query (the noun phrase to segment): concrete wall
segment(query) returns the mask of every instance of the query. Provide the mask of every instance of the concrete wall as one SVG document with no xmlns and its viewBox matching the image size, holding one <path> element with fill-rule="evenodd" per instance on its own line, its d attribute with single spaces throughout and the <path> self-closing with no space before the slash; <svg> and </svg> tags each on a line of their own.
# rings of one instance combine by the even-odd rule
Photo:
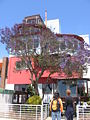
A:
<svg viewBox="0 0 90 120">
<path fill-rule="evenodd" d="M 51 29 L 54 33 L 61 33 L 60 26 L 59 19 L 55 19 L 51 20 L 47 20 L 47 27 Z"/>
</svg>

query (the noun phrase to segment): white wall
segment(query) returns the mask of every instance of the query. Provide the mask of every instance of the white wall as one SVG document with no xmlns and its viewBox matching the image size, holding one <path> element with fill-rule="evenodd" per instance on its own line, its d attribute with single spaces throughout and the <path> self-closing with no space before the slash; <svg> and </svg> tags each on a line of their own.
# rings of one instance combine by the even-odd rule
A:
<svg viewBox="0 0 90 120">
<path fill-rule="evenodd" d="M 83 74 L 83 78 L 89 78 L 90 80 L 90 66 L 88 64 L 88 69 L 87 73 L 85 73 Z M 90 90 L 90 81 L 88 81 L 88 87 Z"/>
<path fill-rule="evenodd" d="M 90 44 L 89 39 L 89 34 L 85 34 L 87 35 L 80 35 L 88 45 Z M 86 75 L 84 72 L 83 77 L 84 78 L 90 78 L 90 65 L 88 65 L 88 71 Z M 90 81 L 88 81 L 88 87 L 90 90 Z"/>
<path fill-rule="evenodd" d="M 52 20 L 47 20 L 47 27 L 51 29 L 54 33 L 60 33 L 61 32 L 60 27 L 59 19 L 54 19 Z"/>
<path fill-rule="evenodd" d="M 14 90 L 14 84 L 6 84 L 5 87 L 6 90 Z"/>
<path fill-rule="evenodd" d="M 38 88 L 40 97 L 42 98 L 42 84 L 38 84 Z"/>
<path fill-rule="evenodd" d="M 85 34 L 87 35 L 78 35 L 82 37 L 87 44 L 90 44 L 89 39 L 89 34 Z"/>
</svg>

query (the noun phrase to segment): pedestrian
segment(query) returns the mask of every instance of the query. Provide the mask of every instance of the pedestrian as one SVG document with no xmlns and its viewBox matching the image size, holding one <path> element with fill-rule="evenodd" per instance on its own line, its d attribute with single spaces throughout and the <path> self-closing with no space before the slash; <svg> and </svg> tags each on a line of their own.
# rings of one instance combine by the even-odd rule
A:
<svg viewBox="0 0 90 120">
<path fill-rule="evenodd" d="M 87 108 L 88 104 L 87 105 L 87 101 L 88 100 L 84 99 L 83 106 L 85 109 Z"/>
<path fill-rule="evenodd" d="M 81 104 L 80 100 L 80 96 L 77 96 L 76 101 L 76 105 L 80 105 Z"/>
<path fill-rule="evenodd" d="M 61 120 L 61 114 L 63 111 L 63 106 L 61 98 L 59 96 L 59 92 L 56 91 L 54 94 L 52 99 L 50 103 L 50 109 L 52 117 L 52 120 L 57 120 L 55 119 L 60 120 Z"/>
<path fill-rule="evenodd" d="M 77 116 L 77 107 L 81 105 L 80 98 L 79 94 L 76 98 L 75 111 L 74 109 L 75 115 L 76 118 Z"/>
<path fill-rule="evenodd" d="M 73 115 L 74 111 L 73 104 L 73 98 L 71 96 L 71 90 L 69 89 L 67 89 L 66 92 L 67 95 L 65 99 L 65 107 L 66 105 L 65 115 L 67 120 L 73 120 Z"/>
</svg>

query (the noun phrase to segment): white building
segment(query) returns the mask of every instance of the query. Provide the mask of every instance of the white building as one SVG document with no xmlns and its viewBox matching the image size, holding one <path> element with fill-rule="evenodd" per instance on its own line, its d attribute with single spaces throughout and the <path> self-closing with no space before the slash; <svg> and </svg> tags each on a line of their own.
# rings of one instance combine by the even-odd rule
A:
<svg viewBox="0 0 90 120">
<path fill-rule="evenodd" d="M 89 39 L 89 34 L 85 34 L 87 35 L 80 35 L 88 45 L 90 44 Z M 83 74 L 83 78 L 90 78 L 90 65 L 88 65 L 88 69 L 87 73 L 85 73 Z M 90 81 L 88 81 L 88 87 L 90 93 Z"/>
<path fill-rule="evenodd" d="M 59 19 L 54 19 L 52 20 L 47 20 L 47 27 L 51 29 L 54 33 L 61 33 L 60 26 L 60 24 Z"/>
<path fill-rule="evenodd" d="M 89 42 L 89 34 L 85 34 L 87 35 L 78 35 L 81 36 L 89 46 L 90 43 Z"/>
</svg>

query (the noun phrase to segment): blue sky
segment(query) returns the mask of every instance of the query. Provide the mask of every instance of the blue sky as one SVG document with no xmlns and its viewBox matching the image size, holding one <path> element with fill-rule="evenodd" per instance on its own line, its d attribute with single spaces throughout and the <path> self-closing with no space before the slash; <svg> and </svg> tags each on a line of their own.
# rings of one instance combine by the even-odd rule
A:
<svg viewBox="0 0 90 120">
<path fill-rule="evenodd" d="M 68 33 L 80 35 L 81 34 L 89 34 L 90 36 L 90 0 L 0 0 L 0 28 L 6 27 L 6 26 L 10 27 L 17 23 L 21 23 L 24 17 L 36 14 L 40 14 L 44 21 L 45 19 L 45 9 L 47 9 L 47 18 L 48 20 L 53 19 L 57 19 L 57 17 L 60 21 L 61 33 Z M 5 57 L 3 56 L 8 56 L 6 49 L 5 51 L 5 46 L 0 43 L 0 58 Z"/>
</svg>

